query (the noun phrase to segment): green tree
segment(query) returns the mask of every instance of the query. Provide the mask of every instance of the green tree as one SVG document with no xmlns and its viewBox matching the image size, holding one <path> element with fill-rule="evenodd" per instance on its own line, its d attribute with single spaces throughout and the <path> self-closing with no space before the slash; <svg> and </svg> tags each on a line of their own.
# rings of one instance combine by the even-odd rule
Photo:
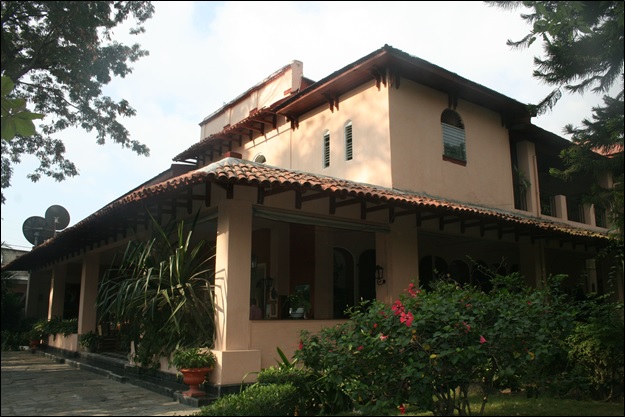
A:
<svg viewBox="0 0 625 417">
<path fill-rule="evenodd" d="M 25 100 L 20 98 L 8 98 L 10 93 L 14 88 L 14 84 L 9 77 L 1 76 L 1 125 L 2 139 L 9 141 L 14 138 L 16 134 L 26 137 L 34 135 L 36 131 L 33 119 L 42 119 L 44 115 L 31 112 L 27 109 Z"/>
<path fill-rule="evenodd" d="M 1 1 L 2 32 L 1 37 L 1 74 L 14 82 L 14 88 L 7 95 L 7 99 L 19 103 L 33 105 L 33 113 L 46 115 L 45 121 L 38 122 L 39 131 L 16 129 L 14 137 L 5 136 L 5 119 L 3 106 L 1 190 L 10 187 L 14 164 L 20 163 L 23 155 L 30 154 L 38 158 L 39 166 L 27 177 L 36 183 L 44 174 L 58 181 L 79 174 L 74 163 L 65 158 L 65 147 L 62 140 L 54 137 L 61 131 L 70 127 L 78 127 L 90 132 L 96 130 L 96 142 L 101 145 L 109 139 L 141 155 L 149 155 L 149 149 L 143 144 L 130 138 L 130 134 L 118 119 L 135 115 L 136 111 L 123 99 L 117 102 L 103 93 L 102 88 L 115 76 L 124 77 L 133 70 L 129 65 L 149 53 L 136 44 L 129 46 L 113 40 L 113 30 L 127 20 L 133 19 L 136 25 L 129 30 L 132 35 L 144 32 L 143 23 L 153 15 L 154 7 L 150 1 Z M 5 88 L 3 80 L 3 104 L 5 97 Z M 5 195 L 0 200 L 5 204 Z"/>
<path fill-rule="evenodd" d="M 551 174 L 565 180 L 570 180 L 579 175 L 598 177 L 607 172 L 612 174 L 614 185 L 611 189 L 604 184 L 593 188 L 587 197 L 589 201 L 608 210 L 617 229 L 615 236 L 622 246 L 623 222 L 623 166 L 624 109 L 623 94 L 624 70 L 624 2 L 617 1 L 485 1 L 486 4 L 513 11 L 520 7 L 528 11 L 521 14 L 521 18 L 533 26 L 529 33 L 519 41 L 508 40 L 508 45 L 518 49 L 528 47 L 538 40 L 542 41 L 544 58 L 535 57 L 533 76 L 555 88 L 542 101 L 531 107 L 540 115 L 553 107 L 562 96 L 562 90 L 582 94 L 588 91 L 603 95 L 603 105 L 592 108 L 592 120 L 585 119 L 579 122 L 582 126 L 576 128 L 570 123 L 562 130 L 571 135 L 573 143 L 577 145 L 563 151 L 561 156 L 565 166 L 563 170 L 552 169 Z M 620 81 L 620 90 L 613 98 L 608 95 L 612 87 Z"/>
</svg>

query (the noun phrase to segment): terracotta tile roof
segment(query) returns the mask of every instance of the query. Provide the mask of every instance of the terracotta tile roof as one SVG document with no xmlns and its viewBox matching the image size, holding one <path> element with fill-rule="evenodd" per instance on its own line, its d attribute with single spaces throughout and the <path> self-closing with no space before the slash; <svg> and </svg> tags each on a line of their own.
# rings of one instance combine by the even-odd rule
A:
<svg viewBox="0 0 625 417">
<path fill-rule="evenodd" d="M 143 200 L 175 189 L 208 181 L 254 185 L 266 187 L 275 186 L 323 192 L 342 198 L 350 197 L 363 198 L 382 203 L 393 203 L 403 206 L 415 206 L 425 209 L 443 210 L 454 213 L 480 215 L 523 225 L 532 225 L 542 229 L 557 231 L 573 235 L 602 238 L 606 238 L 605 234 L 553 221 L 549 221 L 499 210 L 446 200 L 417 193 L 398 190 L 300 171 L 285 169 L 234 158 L 225 158 L 207 166 L 149 187 L 141 188 L 111 204 L 110 208 L 136 200 Z"/>
<path fill-rule="evenodd" d="M 463 216 L 467 218 L 481 218 L 493 221 L 501 221 L 511 225 L 519 225 L 536 231 L 550 232 L 559 237 L 568 236 L 603 241 L 608 239 L 607 234 L 558 222 L 545 220 L 489 208 L 441 199 L 417 193 L 398 190 L 299 171 L 280 168 L 230 157 L 153 185 L 142 186 L 106 206 L 73 226 L 66 229 L 53 238 L 48 240 L 20 258 L 25 261 L 39 253 L 46 253 L 45 257 L 63 257 L 66 243 L 82 240 L 81 236 L 89 233 L 93 225 L 119 219 L 118 211 L 138 202 L 147 201 L 182 190 L 189 186 L 209 182 L 226 183 L 261 186 L 265 188 L 288 188 L 294 190 L 320 192 L 340 198 L 360 198 L 372 203 L 385 203 L 406 209 L 416 209 L 448 215 Z M 24 267 L 11 263 L 6 267 Z"/>
</svg>

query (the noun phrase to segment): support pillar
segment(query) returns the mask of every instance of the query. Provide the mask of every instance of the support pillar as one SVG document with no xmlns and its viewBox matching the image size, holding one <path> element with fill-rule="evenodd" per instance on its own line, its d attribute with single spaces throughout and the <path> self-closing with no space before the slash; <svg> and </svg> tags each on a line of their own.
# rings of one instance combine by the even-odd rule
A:
<svg viewBox="0 0 625 417">
<path fill-rule="evenodd" d="M 554 195 L 555 211 L 555 217 L 560 219 L 567 220 L 568 220 L 567 204 L 566 197 L 565 195 L 556 195 L 555 197 Z"/>
<path fill-rule="evenodd" d="M 25 313 L 26 317 L 33 317 L 38 319 L 43 318 L 47 318 L 49 308 L 48 308 L 51 279 L 51 273 L 48 269 L 43 271 L 31 271 L 28 282 Z"/>
<path fill-rule="evenodd" d="M 56 316 L 62 319 L 64 311 L 64 304 L 65 288 L 67 273 L 67 264 L 58 264 L 53 267 L 52 277 L 50 287 L 49 299 L 48 318 L 49 320 Z"/>
<path fill-rule="evenodd" d="M 536 153 L 534 143 L 524 140 L 516 144 L 517 156 L 517 161 L 519 172 L 530 182 L 529 187 L 526 191 L 526 197 L 527 211 L 537 216 L 540 214 L 539 198 L 538 177 L 536 162 Z"/>
<path fill-rule="evenodd" d="M 252 227 L 252 205 L 250 201 L 236 200 L 224 200 L 219 203 L 216 248 L 215 303 L 215 314 L 216 336 L 214 352 L 218 359 L 218 366 L 209 376 L 211 383 L 218 385 L 239 384 L 249 371 L 260 371 L 261 361 L 261 351 L 250 349 L 250 325 L 249 315 Z"/>
<path fill-rule="evenodd" d="M 520 244 L 519 249 L 519 256 L 520 274 L 524 277 L 526 285 L 536 288 L 543 288 L 546 281 L 546 269 L 544 243 L 543 241 L 538 241 L 532 244 L 528 241 Z"/>
<path fill-rule="evenodd" d="M 385 284 L 376 286 L 377 299 L 389 303 L 394 302 L 401 292 L 407 288 L 412 280 L 417 286 L 419 277 L 418 232 L 410 216 L 405 216 L 390 225 L 390 234 L 384 233 L 376 233 L 376 264 L 384 268 Z"/>
<path fill-rule="evenodd" d="M 586 294 L 591 293 L 597 293 L 597 280 L 596 259 L 586 259 L 586 271 L 587 273 L 585 289 L 586 290 Z"/>
<path fill-rule="evenodd" d="M 83 260 L 81 278 L 80 298 L 78 324 L 78 334 L 81 335 L 91 331 L 95 331 L 97 322 L 97 310 L 96 306 L 98 285 L 99 281 L 99 254 L 91 253 L 87 253 Z"/>
</svg>

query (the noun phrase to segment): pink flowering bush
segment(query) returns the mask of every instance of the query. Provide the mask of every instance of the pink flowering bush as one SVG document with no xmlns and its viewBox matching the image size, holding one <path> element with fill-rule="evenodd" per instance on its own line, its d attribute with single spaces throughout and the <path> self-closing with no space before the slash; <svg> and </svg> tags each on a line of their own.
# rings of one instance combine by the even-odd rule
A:
<svg viewBox="0 0 625 417">
<path fill-rule="evenodd" d="M 566 358 L 561 342 L 572 329 L 576 308 L 558 290 L 559 276 L 552 279 L 553 285 L 541 290 L 525 288 L 519 275 L 493 278 L 493 289 L 487 294 L 471 286 L 461 286 L 452 281 L 434 283 L 432 291 L 425 291 L 411 284 L 391 306 L 375 300 L 366 302 L 349 311 L 350 321 L 316 333 L 302 332 L 300 348 L 294 356 L 319 375 L 317 391 L 331 393 L 335 398 L 327 398 L 321 405 L 322 411 L 331 413 L 353 408 L 365 413 L 376 413 L 393 408 L 402 414 L 409 408 L 432 411 L 435 415 L 452 415 L 455 411 L 460 415 L 482 414 L 491 388 L 517 387 L 527 383 L 536 384 L 545 376 L 556 372 L 565 365 L 561 358 Z M 481 404 L 469 404 L 469 386 L 481 387 L 483 394 Z M 338 399 L 344 410 L 338 410 L 334 399 Z"/>
</svg>

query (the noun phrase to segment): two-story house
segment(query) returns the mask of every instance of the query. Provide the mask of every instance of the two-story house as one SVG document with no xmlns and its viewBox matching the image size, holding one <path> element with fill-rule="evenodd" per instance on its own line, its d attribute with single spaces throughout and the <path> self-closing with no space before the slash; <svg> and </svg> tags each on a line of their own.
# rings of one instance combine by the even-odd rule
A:
<svg viewBox="0 0 625 417">
<path fill-rule="evenodd" d="M 300 330 L 315 331 L 345 318 L 344 308 L 373 297 L 390 303 L 413 281 L 423 285 L 444 276 L 488 290 L 490 273 L 521 273 L 529 285 L 541 286 L 550 274 L 567 274 L 570 292 L 607 292 L 610 261 L 597 256 L 608 241 L 606 215 L 603 209 L 581 204 L 579 197 L 590 185 L 589 179 L 565 184 L 548 175 L 549 167 L 560 166 L 559 152 L 571 142 L 531 124 L 531 115 L 522 103 L 387 45 L 316 82 L 303 77 L 303 63 L 293 61 L 200 121 L 200 141 L 175 156 L 171 168 L 50 239 L 8 266 L 30 270 L 34 287 L 52 292 L 49 316 L 59 313 L 64 284 L 80 283 L 79 335 L 95 328 L 98 320 L 94 305 L 99 280 L 115 252 L 149 226 L 146 209 L 163 221 L 191 218 L 199 211 L 201 218 L 194 235 L 215 244 L 215 290 L 218 365 L 210 380 L 215 386 L 239 385 L 246 374 L 275 364 L 277 346 L 289 356 L 297 347 Z M 312 306 L 305 319 L 291 319 L 286 299 L 297 289 L 303 289 Z M 257 299 L 263 319 L 251 320 L 249 315 L 251 298 Z M 622 276 L 616 289 L 622 301 Z"/>
</svg>

